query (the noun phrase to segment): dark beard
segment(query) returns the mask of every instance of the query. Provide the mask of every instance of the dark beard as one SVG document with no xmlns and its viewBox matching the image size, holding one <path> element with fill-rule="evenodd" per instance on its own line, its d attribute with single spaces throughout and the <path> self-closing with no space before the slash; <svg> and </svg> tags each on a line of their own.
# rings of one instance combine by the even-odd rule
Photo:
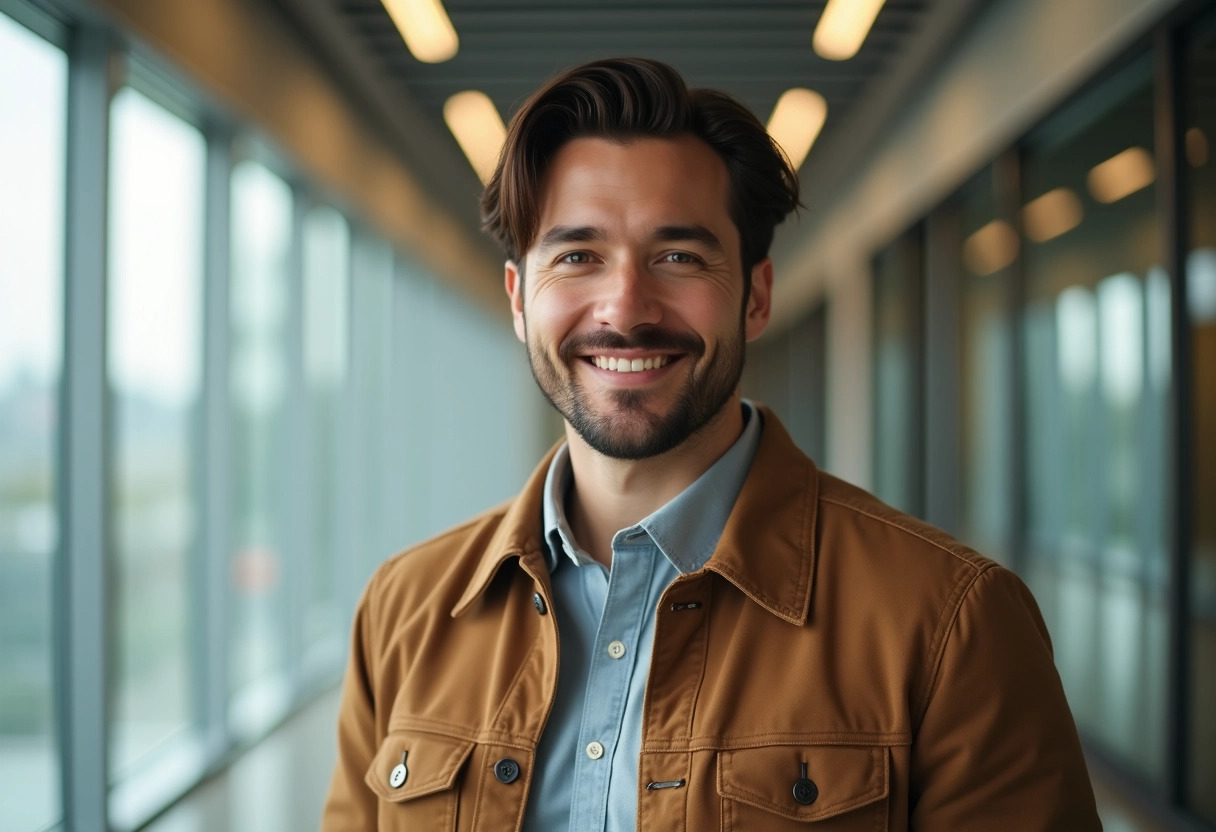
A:
<svg viewBox="0 0 1216 832">
<path fill-rule="evenodd" d="M 528 340 L 528 356 L 532 374 L 543 394 L 589 446 L 599 453 L 614 459 L 635 460 L 658 456 L 678 446 L 710 423 L 724 408 L 739 384 L 744 364 L 745 340 L 742 325 L 733 341 L 725 341 L 703 370 L 688 375 L 672 409 L 665 417 L 646 412 L 644 404 L 650 393 L 644 390 L 618 390 L 611 393 L 614 411 L 599 415 L 587 405 L 583 388 L 572 373 L 562 374 L 551 358 Z M 559 357 L 566 367 L 581 359 L 576 356 L 600 349 L 641 349 L 649 351 L 676 351 L 682 353 L 680 360 L 695 364 L 707 351 L 703 339 L 692 333 L 676 333 L 656 328 L 644 328 L 627 338 L 615 332 L 603 332 L 566 338 L 559 347 Z"/>
</svg>

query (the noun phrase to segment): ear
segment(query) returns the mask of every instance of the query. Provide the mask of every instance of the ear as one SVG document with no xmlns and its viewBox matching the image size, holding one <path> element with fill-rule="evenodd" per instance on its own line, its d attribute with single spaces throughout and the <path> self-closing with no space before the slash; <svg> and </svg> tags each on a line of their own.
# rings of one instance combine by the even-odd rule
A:
<svg viewBox="0 0 1216 832">
<path fill-rule="evenodd" d="M 526 343 L 526 339 L 523 309 L 524 302 L 523 297 L 523 278 L 519 267 L 514 261 L 508 260 L 505 264 L 505 289 L 509 298 L 515 332 L 520 341 Z"/>
<path fill-rule="evenodd" d="M 745 337 L 748 342 L 753 341 L 763 333 L 770 319 L 773 276 L 772 259 L 767 257 L 753 265 L 750 276 L 751 286 L 745 318 Z"/>
</svg>

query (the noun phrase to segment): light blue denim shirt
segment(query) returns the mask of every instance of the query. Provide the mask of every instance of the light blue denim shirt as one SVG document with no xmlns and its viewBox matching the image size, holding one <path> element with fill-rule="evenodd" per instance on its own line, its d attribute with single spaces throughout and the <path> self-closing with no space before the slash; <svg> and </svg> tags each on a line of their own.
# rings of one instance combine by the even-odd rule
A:
<svg viewBox="0 0 1216 832">
<path fill-rule="evenodd" d="M 671 501 L 635 525 L 616 532 L 612 542 L 612 570 L 603 567 L 575 545 L 563 506 L 573 477 L 566 445 L 553 458 L 545 483 L 543 517 L 548 564 L 552 580 L 552 605 L 560 635 L 560 667 L 555 701 L 538 748 L 537 765 L 522 828 L 528 832 L 549 832 L 568 829 L 572 832 L 623 832 L 636 829 L 638 768 L 643 704 L 651 657 L 656 607 L 662 593 L 679 574 L 699 570 L 712 555 L 749 469 L 760 439 L 760 419 L 750 403 L 743 401 L 745 427 L 739 439 L 711 468 Z"/>
</svg>

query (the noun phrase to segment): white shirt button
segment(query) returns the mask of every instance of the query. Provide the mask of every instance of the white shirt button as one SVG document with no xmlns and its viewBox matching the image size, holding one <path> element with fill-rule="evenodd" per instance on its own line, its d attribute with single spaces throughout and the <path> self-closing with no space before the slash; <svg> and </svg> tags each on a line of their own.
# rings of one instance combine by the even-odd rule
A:
<svg viewBox="0 0 1216 832">
<path fill-rule="evenodd" d="M 593 760 L 598 760 L 604 755 L 604 747 L 599 742 L 593 741 L 586 746 L 586 753 L 589 758 Z"/>
<path fill-rule="evenodd" d="M 625 655 L 626 647 L 622 641 L 618 640 L 614 640 L 608 645 L 607 650 L 608 655 L 614 659 L 619 659 Z"/>
</svg>

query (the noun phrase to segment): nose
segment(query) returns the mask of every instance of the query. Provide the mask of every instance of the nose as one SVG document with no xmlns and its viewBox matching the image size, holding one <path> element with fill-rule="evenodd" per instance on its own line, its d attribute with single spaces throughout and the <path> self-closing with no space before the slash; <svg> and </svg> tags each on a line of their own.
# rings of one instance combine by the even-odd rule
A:
<svg viewBox="0 0 1216 832">
<path fill-rule="evenodd" d="M 658 324 L 662 317 L 662 306 L 659 295 L 660 288 L 655 278 L 635 262 L 627 261 L 604 273 L 601 279 L 594 312 L 598 324 L 610 326 L 623 334 L 639 326 Z"/>
</svg>

